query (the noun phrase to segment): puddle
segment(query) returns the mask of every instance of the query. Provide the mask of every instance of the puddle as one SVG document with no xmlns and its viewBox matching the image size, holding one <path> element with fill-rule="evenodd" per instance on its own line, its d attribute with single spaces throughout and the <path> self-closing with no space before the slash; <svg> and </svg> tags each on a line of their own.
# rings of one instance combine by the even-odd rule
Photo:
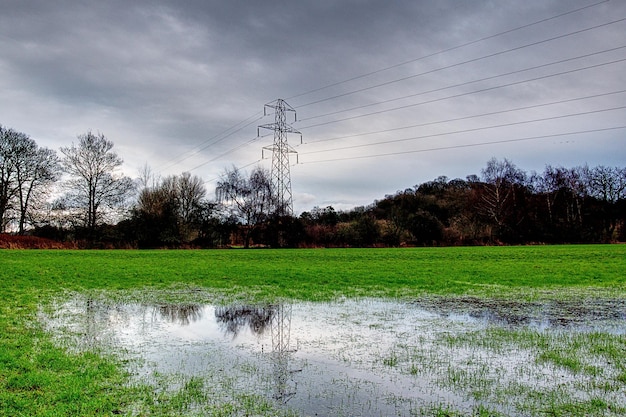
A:
<svg viewBox="0 0 626 417">
<path fill-rule="evenodd" d="M 101 349 L 125 356 L 134 380 L 155 385 L 155 390 L 172 391 L 179 389 L 191 378 L 203 379 L 213 401 L 227 402 L 243 393 L 269 399 L 279 408 L 291 410 L 305 416 L 413 416 L 438 408 L 469 414 L 481 405 L 511 415 L 532 415 L 520 411 L 505 398 L 488 393 L 494 386 L 511 387 L 521 384 L 561 390 L 570 385 L 571 397 L 595 395 L 580 388 L 581 375 L 568 374 L 550 365 L 537 364 L 534 359 L 538 352 L 517 346 L 487 348 L 471 343 L 450 343 L 450 338 L 481 333 L 493 327 L 508 329 L 523 328 L 552 335 L 598 332 L 621 336 L 626 335 L 626 306 L 624 301 L 602 301 L 584 309 L 565 303 L 539 304 L 518 304 L 489 302 L 471 299 L 428 300 L 410 303 L 371 299 L 316 303 L 217 306 L 204 304 L 155 304 L 125 303 L 78 295 L 45 310 L 53 313 L 41 315 L 42 320 L 59 341 L 74 349 Z M 484 395 L 476 395 L 476 385 L 484 384 Z M 616 402 L 626 401 L 625 394 L 614 393 Z M 608 367 L 604 378 L 611 376 Z"/>
</svg>

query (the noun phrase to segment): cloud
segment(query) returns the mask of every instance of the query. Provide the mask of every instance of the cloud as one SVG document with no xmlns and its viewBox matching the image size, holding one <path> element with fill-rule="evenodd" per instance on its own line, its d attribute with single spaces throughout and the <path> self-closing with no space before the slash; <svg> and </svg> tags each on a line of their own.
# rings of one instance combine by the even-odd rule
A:
<svg viewBox="0 0 626 417">
<path fill-rule="evenodd" d="M 540 170 L 547 164 L 574 166 L 582 163 L 626 166 L 623 130 L 605 130 L 624 125 L 623 90 L 626 82 L 624 37 L 626 6 L 618 2 L 505 1 L 501 2 L 411 1 L 318 1 L 314 2 L 176 1 L 124 2 L 19 1 L 6 4 L 0 17 L 0 123 L 27 133 L 43 145 L 53 148 L 66 146 L 87 130 L 101 131 L 114 142 L 130 176 L 146 163 L 164 176 L 190 170 L 210 183 L 225 167 L 250 165 L 261 159 L 261 147 L 271 145 L 272 135 L 256 139 L 256 125 L 273 122 L 272 115 L 263 117 L 263 104 L 284 97 L 297 111 L 298 121 L 292 124 L 304 134 L 304 144 L 297 146 L 300 164 L 290 170 L 299 211 L 326 205 L 345 206 L 366 204 L 389 193 L 444 175 L 454 178 L 477 173 L 492 156 L 509 159 L 525 170 Z M 293 136 L 291 144 L 298 145 L 299 137 Z"/>
</svg>

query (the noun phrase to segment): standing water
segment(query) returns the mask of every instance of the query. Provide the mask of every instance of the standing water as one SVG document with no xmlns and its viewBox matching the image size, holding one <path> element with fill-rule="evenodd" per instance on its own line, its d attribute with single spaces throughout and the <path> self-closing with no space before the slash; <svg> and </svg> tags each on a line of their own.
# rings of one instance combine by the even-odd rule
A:
<svg viewBox="0 0 626 417">
<path fill-rule="evenodd" d="M 54 305 L 53 313 L 41 315 L 49 330 L 72 349 L 98 349 L 124 356 L 135 381 L 153 385 L 156 391 L 175 392 L 191 380 L 202 380 L 213 403 L 229 403 L 245 394 L 270 401 L 278 408 L 312 416 L 407 416 L 427 414 L 437 410 L 452 410 L 465 415 L 480 409 L 494 410 L 509 415 L 533 415 L 532 392 L 539 385 L 544 391 L 556 390 L 570 398 L 598 396 L 596 389 L 581 388 L 580 380 L 591 378 L 537 359 L 543 354 L 525 341 L 504 340 L 486 344 L 484 338 L 498 330 L 524 337 L 545 337 L 556 345 L 566 343 L 572 334 L 583 335 L 600 332 L 619 338 L 626 333 L 626 308 L 623 302 L 604 302 L 589 314 L 570 311 L 572 306 L 546 304 L 508 305 L 468 299 L 425 301 L 410 303 L 376 299 L 344 300 L 328 303 L 294 303 L 220 306 L 203 304 L 128 303 L 79 295 Z M 614 372 L 601 356 L 589 357 L 590 366 L 607 366 L 606 373 L 599 378 L 611 378 Z M 616 391 L 606 400 L 626 403 L 626 394 Z M 520 399 L 505 393 L 518 388 Z M 195 403 L 190 409 L 202 410 L 203 404 Z"/>
</svg>

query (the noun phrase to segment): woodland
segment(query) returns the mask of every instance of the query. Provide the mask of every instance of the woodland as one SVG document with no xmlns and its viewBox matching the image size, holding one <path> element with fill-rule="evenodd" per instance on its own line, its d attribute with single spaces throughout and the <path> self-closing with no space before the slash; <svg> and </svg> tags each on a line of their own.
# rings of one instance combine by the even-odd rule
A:
<svg viewBox="0 0 626 417">
<path fill-rule="evenodd" d="M 102 134 L 89 132 L 78 136 L 78 143 L 60 149 L 61 157 L 56 151 L 40 147 L 28 135 L 0 125 L 0 247 L 144 248 L 311 247 L 369 247 L 607 243 L 626 241 L 626 167 L 588 166 L 546 166 L 543 172 L 527 172 L 509 160 L 489 159 L 480 173 L 453 179 L 444 176 L 386 195 L 366 206 L 338 212 L 332 206 L 317 207 L 293 216 L 276 200 L 269 171 L 257 166 L 250 173 L 234 168 L 224 170 L 215 190 L 207 190 L 202 179 L 187 172 L 162 178 L 155 176 L 147 165 L 137 179 L 119 173 L 123 161 L 113 150 L 113 143 Z"/>
</svg>

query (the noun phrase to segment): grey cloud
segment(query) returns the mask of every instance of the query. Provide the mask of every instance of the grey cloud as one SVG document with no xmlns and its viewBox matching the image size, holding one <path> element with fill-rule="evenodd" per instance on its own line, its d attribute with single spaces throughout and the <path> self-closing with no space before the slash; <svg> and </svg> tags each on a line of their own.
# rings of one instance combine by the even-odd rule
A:
<svg viewBox="0 0 626 417">
<path fill-rule="evenodd" d="M 365 136 L 354 135 L 618 90 L 626 83 L 623 63 L 457 97 L 461 93 L 626 57 L 624 49 L 550 67 L 471 84 L 475 80 L 622 45 L 624 22 L 462 65 L 456 63 L 625 17 L 626 6 L 614 0 L 538 25 L 448 51 L 453 47 L 593 3 L 580 0 L 565 3 L 558 1 L 379 1 L 369 0 L 297 2 L 291 1 L 250 2 L 246 1 L 25 1 L 6 4 L 0 17 L 0 97 L 0 123 L 34 135 L 50 144 L 65 146 L 86 129 L 101 130 L 123 151 L 131 175 L 145 162 L 170 174 L 198 167 L 193 173 L 211 179 L 227 165 L 246 165 L 260 157 L 260 148 L 271 143 L 271 136 L 253 141 L 257 124 L 271 122 L 270 115 L 225 138 L 220 134 L 253 115 L 260 115 L 264 104 L 279 97 L 289 99 L 303 121 L 293 124 L 297 129 L 313 123 L 334 122 L 303 131 L 307 144 L 298 147 L 302 163 L 313 159 L 307 152 L 338 147 L 347 149 L 317 154 L 316 159 L 338 159 L 342 161 L 292 167 L 294 194 L 302 195 L 303 204 L 319 205 L 334 201 L 358 204 L 442 175 L 454 177 L 477 173 L 491 156 L 507 157 L 526 170 L 541 169 L 547 163 L 569 165 L 585 163 L 626 164 L 626 152 L 620 142 L 621 132 L 465 148 L 456 145 L 620 125 L 624 110 L 489 131 L 428 138 L 367 148 L 349 148 L 364 143 L 425 135 L 612 107 L 624 102 L 622 94 L 527 111 Z M 316 116 L 463 83 L 467 85 L 322 117 Z M 428 103 L 338 123 L 333 120 L 420 102 Z M 397 152 L 397 156 L 353 160 L 345 158 Z M 353 135 L 350 139 L 313 143 L 324 139 Z M 247 142 L 252 143 L 221 158 L 218 156 Z M 173 164 L 185 151 L 190 156 L 181 163 Z M 591 137 L 603 146 L 590 146 Z M 449 150 L 416 152 L 441 147 Z M 333 96 L 341 97 L 306 105 Z"/>
</svg>

